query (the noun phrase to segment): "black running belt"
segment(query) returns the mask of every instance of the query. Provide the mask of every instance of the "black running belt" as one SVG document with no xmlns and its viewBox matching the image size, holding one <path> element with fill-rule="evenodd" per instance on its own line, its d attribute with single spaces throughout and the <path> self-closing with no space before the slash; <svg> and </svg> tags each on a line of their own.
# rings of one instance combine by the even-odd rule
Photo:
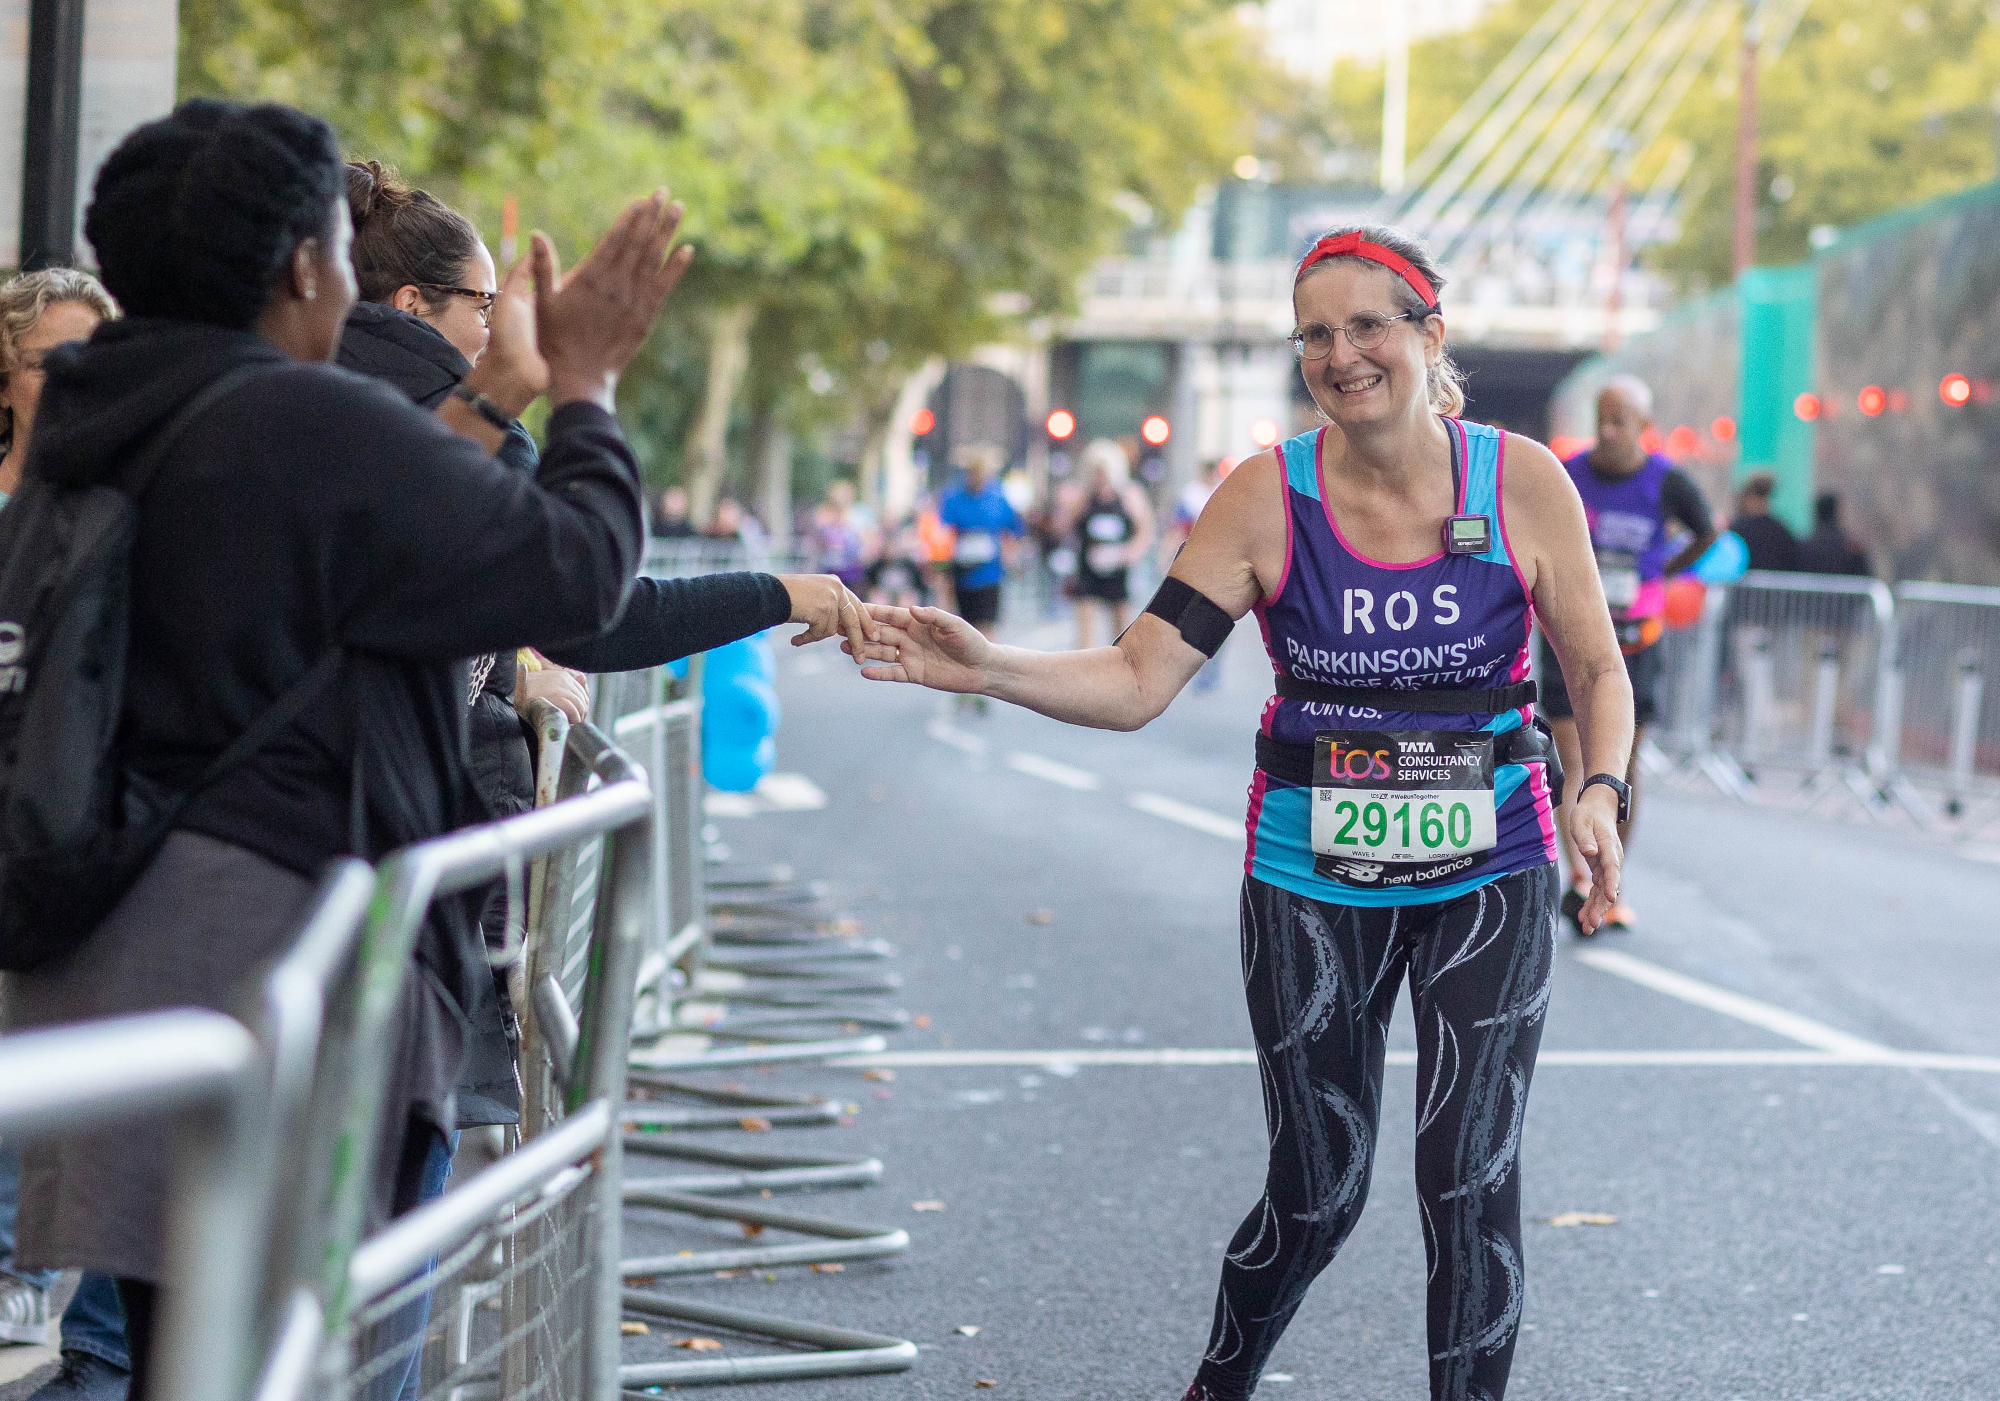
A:
<svg viewBox="0 0 2000 1401">
<path fill-rule="evenodd" d="M 1546 778 L 1556 804 L 1561 804 L 1563 783 L 1562 771 L 1553 735 L 1539 718 L 1531 725 L 1518 728 L 1495 737 L 1495 765 L 1541 763 L 1547 765 Z M 1259 732 L 1256 737 L 1256 762 L 1258 768 L 1285 782 L 1302 787 L 1311 787 L 1315 781 L 1313 745 L 1287 742 Z"/>
<path fill-rule="evenodd" d="M 1533 703 L 1537 697 L 1537 685 L 1531 680 L 1500 688 L 1484 690 L 1400 690 L 1384 687 L 1368 688 L 1332 685 L 1304 680 L 1285 672 L 1276 677 L 1276 692 L 1283 699 L 1335 705 L 1345 707 L 1432 714 L 1496 714 Z"/>
</svg>

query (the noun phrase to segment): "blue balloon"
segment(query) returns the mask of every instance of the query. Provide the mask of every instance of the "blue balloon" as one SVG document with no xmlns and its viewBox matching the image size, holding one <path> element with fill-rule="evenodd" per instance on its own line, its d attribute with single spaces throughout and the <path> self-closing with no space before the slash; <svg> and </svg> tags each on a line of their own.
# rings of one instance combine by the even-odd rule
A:
<svg viewBox="0 0 2000 1401">
<path fill-rule="evenodd" d="M 1733 531 L 1724 531 L 1687 571 L 1695 578 L 1706 585 L 1725 585 L 1738 581 L 1748 569 L 1749 555 L 1747 545 L 1741 536 Z"/>
</svg>

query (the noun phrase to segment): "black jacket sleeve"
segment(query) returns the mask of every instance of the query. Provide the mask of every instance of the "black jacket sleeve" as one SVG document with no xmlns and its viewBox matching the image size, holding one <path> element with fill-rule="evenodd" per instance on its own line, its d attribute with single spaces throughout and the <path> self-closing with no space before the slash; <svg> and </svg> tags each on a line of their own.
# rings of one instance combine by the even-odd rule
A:
<svg viewBox="0 0 2000 1401">
<path fill-rule="evenodd" d="M 790 597 L 780 580 L 770 574 L 739 572 L 680 579 L 637 578 L 621 621 L 608 632 L 585 640 L 541 648 L 546 656 L 559 664 L 594 674 L 647 669 L 725 644 L 789 621 L 791 610 Z"/>
<path fill-rule="evenodd" d="M 385 386 L 364 382 L 374 401 L 340 422 L 339 461 L 369 463 L 366 483 L 347 501 L 343 483 L 329 482 L 332 510 L 351 513 L 358 528 L 336 545 L 331 563 L 346 603 L 340 629 L 346 642 L 401 658 L 443 660 L 512 649 L 536 637 L 589 635 L 617 620 L 643 544 L 643 512 L 635 461 L 610 413 L 587 403 L 565 404 L 550 419 L 548 449 L 532 477 L 509 468 Z"/>
</svg>

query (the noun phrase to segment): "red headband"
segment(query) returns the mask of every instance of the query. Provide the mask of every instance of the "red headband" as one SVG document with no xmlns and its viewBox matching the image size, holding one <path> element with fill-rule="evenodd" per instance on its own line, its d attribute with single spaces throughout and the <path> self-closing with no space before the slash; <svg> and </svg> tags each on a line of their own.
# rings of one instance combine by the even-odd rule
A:
<svg viewBox="0 0 2000 1401">
<path fill-rule="evenodd" d="M 1379 264 L 1399 274 L 1419 296 L 1428 308 L 1435 310 L 1438 305 L 1438 295 L 1429 280 L 1409 261 L 1389 248 L 1367 240 L 1358 231 L 1321 238 L 1300 264 L 1297 277 L 1301 277 L 1318 263 L 1337 256 L 1357 256 Z"/>
</svg>

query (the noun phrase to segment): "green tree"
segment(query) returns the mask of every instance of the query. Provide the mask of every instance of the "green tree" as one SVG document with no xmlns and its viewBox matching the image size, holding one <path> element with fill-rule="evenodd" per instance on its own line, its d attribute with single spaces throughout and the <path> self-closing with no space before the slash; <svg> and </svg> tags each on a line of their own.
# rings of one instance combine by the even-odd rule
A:
<svg viewBox="0 0 2000 1401">
<path fill-rule="evenodd" d="M 1820 225 L 1843 226 L 1994 177 L 1997 102 L 2000 98 L 2000 38 L 1985 6 L 1965 0 L 1897 3 L 1892 0 L 1815 0 L 1782 54 L 1762 69 L 1759 83 L 1758 260 L 1767 263 L 1793 262 L 1807 255 L 1811 230 Z M 1736 105 L 1733 67 L 1723 69 L 1712 83 L 1697 85 L 1670 128 L 1672 138 L 1692 141 L 1696 152 L 1680 241 L 1659 253 L 1659 266 L 1689 279 L 1728 281 L 1733 220 Z"/>
<path fill-rule="evenodd" d="M 494 229 L 503 196 L 516 194 L 527 225 L 546 228 L 573 254 L 635 190 L 666 182 L 690 207 L 686 233 L 701 249 L 668 323 L 626 381 L 622 399 L 654 479 L 685 474 L 704 501 L 718 491 L 730 445 L 852 411 L 876 443 L 909 370 L 1070 306 L 1080 274 L 1127 228 L 1132 197 L 1170 222 L 1254 135 L 1243 99 L 1266 75 L 1226 0 L 182 0 L 182 91 L 290 101 L 327 115 L 353 153 L 387 160 Z"/>
</svg>

